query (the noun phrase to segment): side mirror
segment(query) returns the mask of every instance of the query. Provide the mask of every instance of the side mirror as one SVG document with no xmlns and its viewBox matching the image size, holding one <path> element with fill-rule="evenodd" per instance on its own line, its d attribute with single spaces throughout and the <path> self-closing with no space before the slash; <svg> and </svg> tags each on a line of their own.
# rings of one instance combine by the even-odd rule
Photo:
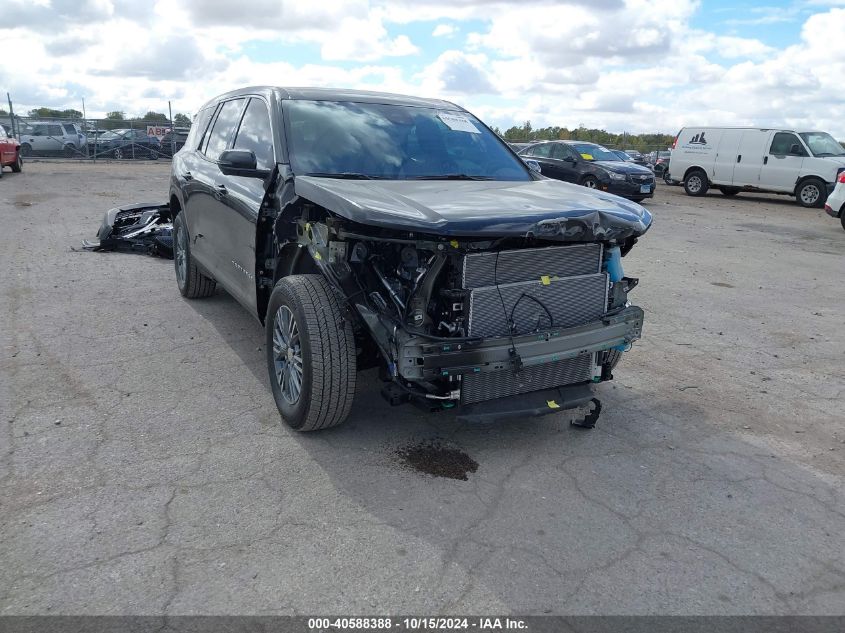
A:
<svg viewBox="0 0 845 633">
<path fill-rule="evenodd" d="M 567 155 L 563 160 L 566 162 L 569 162 L 575 164 L 577 161 L 575 157 Z"/>
<path fill-rule="evenodd" d="M 790 155 L 802 156 L 803 152 L 800 145 L 798 144 L 792 144 L 790 148 Z"/>
<path fill-rule="evenodd" d="M 542 172 L 540 163 L 538 161 L 531 159 L 524 159 L 524 161 L 530 170 L 536 173 L 541 174 Z"/>
<path fill-rule="evenodd" d="M 230 149 L 222 152 L 217 162 L 222 173 L 227 175 L 257 178 L 264 179 L 270 174 L 269 170 L 257 169 L 257 160 L 253 151 L 247 150 Z"/>
</svg>

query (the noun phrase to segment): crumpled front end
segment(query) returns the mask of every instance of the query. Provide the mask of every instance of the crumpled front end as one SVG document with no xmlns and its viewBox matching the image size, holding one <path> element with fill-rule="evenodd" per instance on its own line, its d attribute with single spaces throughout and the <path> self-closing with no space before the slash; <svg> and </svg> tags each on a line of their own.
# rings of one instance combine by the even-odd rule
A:
<svg viewBox="0 0 845 633">
<path fill-rule="evenodd" d="M 489 420 L 506 416 L 542 414 L 581 405 L 592 399 L 591 385 L 613 378 L 611 372 L 621 353 L 642 335 L 643 311 L 628 303 L 628 294 L 638 282 L 623 275 L 621 261 L 643 231 L 627 231 L 618 238 L 598 225 L 592 228 L 592 241 L 568 234 L 573 225 L 567 221 L 548 220 L 540 224 L 542 232 L 498 239 L 454 238 L 364 227 L 320 210 L 298 221 L 297 240 L 352 308 L 351 315 L 361 336 L 373 342 L 384 360 L 385 396 L 392 404 L 413 401 L 437 410 L 460 407 L 463 417 Z"/>
</svg>

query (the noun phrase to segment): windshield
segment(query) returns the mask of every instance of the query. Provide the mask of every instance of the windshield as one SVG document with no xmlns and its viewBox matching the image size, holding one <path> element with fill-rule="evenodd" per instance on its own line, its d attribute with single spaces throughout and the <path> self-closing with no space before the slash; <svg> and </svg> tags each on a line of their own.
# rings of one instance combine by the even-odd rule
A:
<svg viewBox="0 0 845 633">
<path fill-rule="evenodd" d="M 531 179 L 527 166 L 510 151 L 501 140 L 466 112 L 419 107 L 364 103 L 295 100 L 284 102 L 289 121 L 289 154 L 294 173 L 327 177 L 396 179 L 470 179 L 526 181 Z"/>
<path fill-rule="evenodd" d="M 817 157 L 830 156 L 845 156 L 845 148 L 830 135 L 822 132 L 811 132 L 809 133 L 800 133 L 800 135 L 808 146 L 813 155 Z"/>
<path fill-rule="evenodd" d="M 610 150 L 600 145 L 589 143 L 576 143 L 571 145 L 585 160 L 592 161 L 618 161 L 621 159 Z"/>
</svg>

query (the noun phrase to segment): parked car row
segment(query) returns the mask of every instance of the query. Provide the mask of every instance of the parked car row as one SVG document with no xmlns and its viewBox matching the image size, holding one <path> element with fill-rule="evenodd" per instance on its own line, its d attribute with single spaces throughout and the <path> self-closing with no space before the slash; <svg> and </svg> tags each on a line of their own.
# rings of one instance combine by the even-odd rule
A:
<svg viewBox="0 0 845 633">
<path fill-rule="evenodd" d="M 17 134 L 13 134 L 10 124 L 2 124 L 4 134 L 11 138 L 16 136 L 20 144 L 20 152 L 22 156 L 60 156 L 72 158 L 85 157 L 96 157 L 121 159 L 142 158 L 156 159 L 161 156 L 170 157 L 184 146 L 190 128 L 167 129 L 166 133 L 160 137 L 149 134 L 144 129 L 128 128 L 109 130 L 94 128 L 83 128 L 78 123 L 57 121 L 20 122 Z"/>
<path fill-rule="evenodd" d="M 594 143 L 561 140 L 539 142 L 523 148 L 519 153 L 524 159 L 532 159 L 540 165 L 541 173 L 548 177 L 585 186 L 589 188 L 605 191 L 638 201 L 653 197 L 656 188 L 654 175 L 649 168 L 634 163 L 631 156 L 622 157 L 619 153 Z"/>
</svg>

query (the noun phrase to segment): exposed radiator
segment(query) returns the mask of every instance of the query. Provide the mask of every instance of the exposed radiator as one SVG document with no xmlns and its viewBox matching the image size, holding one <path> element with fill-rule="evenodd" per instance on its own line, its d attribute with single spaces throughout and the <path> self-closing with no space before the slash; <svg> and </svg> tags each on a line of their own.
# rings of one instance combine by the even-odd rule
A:
<svg viewBox="0 0 845 633">
<path fill-rule="evenodd" d="M 542 275 L 563 277 L 583 275 L 601 272 L 602 245 L 597 243 L 585 243 L 572 245 L 507 251 L 470 254 L 464 258 L 462 279 L 464 288 L 471 289 L 539 279 Z"/>
<path fill-rule="evenodd" d="M 462 275 L 464 287 L 471 290 L 469 299 L 468 332 L 470 336 L 498 337 L 523 334 L 560 327 L 567 328 L 598 320 L 607 311 L 608 279 L 606 273 L 601 272 L 602 260 L 602 244 L 588 243 L 564 246 L 516 250 L 468 255 L 464 258 Z"/>
<path fill-rule="evenodd" d="M 555 327 L 565 328 L 572 327 L 600 319 L 606 310 L 608 282 L 605 272 L 591 275 L 548 279 L 548 285 L 539 280 L 473 289 L 470 296 L 469 327 L 469 336 L 500 337 L 530 333 L 539 330 L 545 330 Z M 509 323 L 513 323 L 513 332 L 509 331 Z"/>
<path fill-rule="evenodd" d="M 592 377 L 594 354 L 585 354 L 574 358 L 556 361 L 544 364 L 524 367 L 516 376 L 511 369 L 477 374 L 463 374 L 461 393 L 461 404 L 469 404 L 572 384 L 590 381 Z"/>
</svg>

